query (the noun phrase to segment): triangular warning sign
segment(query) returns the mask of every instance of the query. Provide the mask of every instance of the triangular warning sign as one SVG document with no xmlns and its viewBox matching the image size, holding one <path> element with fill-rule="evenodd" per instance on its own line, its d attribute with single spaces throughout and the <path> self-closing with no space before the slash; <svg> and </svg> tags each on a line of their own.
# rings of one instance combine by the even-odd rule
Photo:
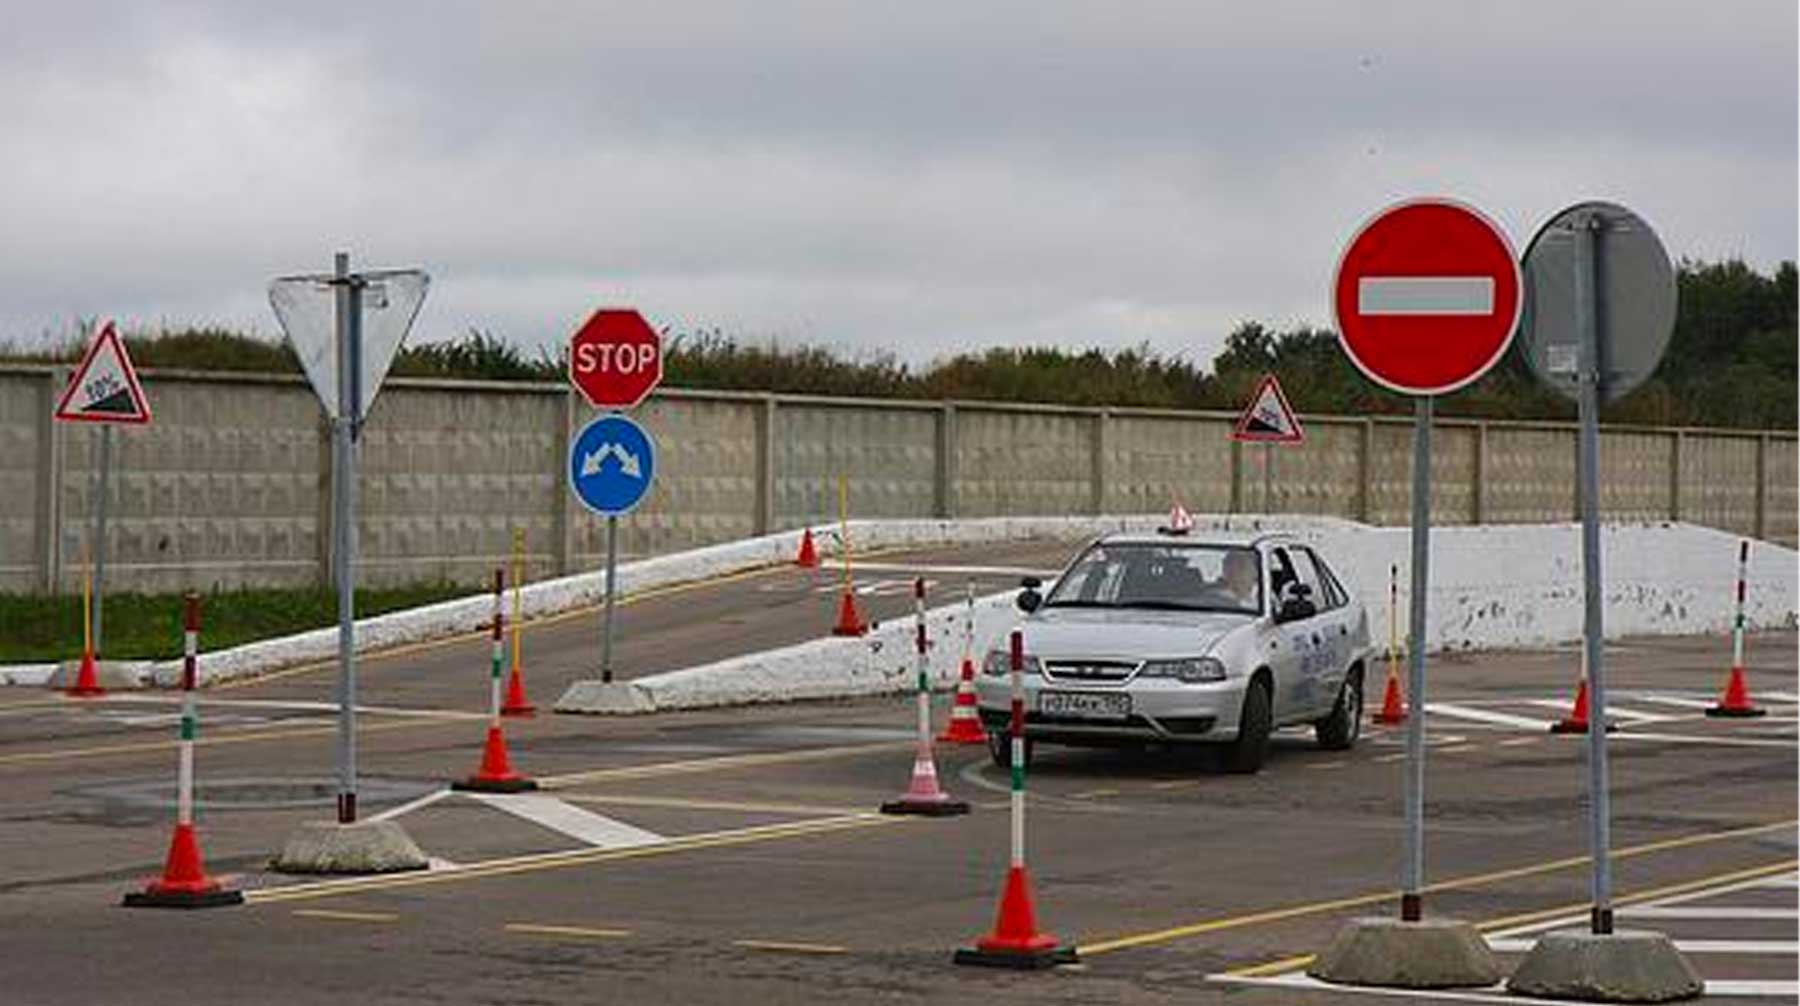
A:
<svg viewBox="0 0 1800 1006">
<path fill-rule="evenodd" d="M 1299 443 L 1304 441 L 1303 429 L 1273 374 L 1264 376 L 1248 406 L 1239 419 L 1231 436 L 1237 441 Z"/>
<path fill-rule="evenodd" d="M 151 411 L 125 347 L 112 322 L 103 325 L 90 345 L 59 401 L 54 414 L 54 419 L 66 421 L 136 424 L 148 424 L 151 419 Z"/>
</svg>

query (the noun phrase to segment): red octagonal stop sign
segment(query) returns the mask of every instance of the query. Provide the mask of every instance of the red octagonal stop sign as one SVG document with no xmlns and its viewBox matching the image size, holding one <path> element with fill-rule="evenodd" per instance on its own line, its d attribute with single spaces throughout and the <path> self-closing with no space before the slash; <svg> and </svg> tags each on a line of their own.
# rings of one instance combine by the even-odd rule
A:
<svg viewBox="0 0 1800 1006">
<path fill-rule="evenodd" d="M 663 373 L 660 336 L 635 309 L 602 309 L 596 311 L 571 339 L 569 362 L 569 379 L 595 407 L 623 410 L 637 405 L 660 383 Z"/>
<path fill-rule="evenodd" d="M 1478 210 L 1450 199 L 1408 200 L 1381 211 L 1358 231 L 1342 253 L 1333 282 L 1333 305 L 1343 349 L 1368 378 L 1391 389 L 1413 395 L 1445 394 L 1476 380 L 1503 356 L 1516 330 L 1522 306 L 1520 266 L 1509 242 L 1499 227 Z"/>
</svg>

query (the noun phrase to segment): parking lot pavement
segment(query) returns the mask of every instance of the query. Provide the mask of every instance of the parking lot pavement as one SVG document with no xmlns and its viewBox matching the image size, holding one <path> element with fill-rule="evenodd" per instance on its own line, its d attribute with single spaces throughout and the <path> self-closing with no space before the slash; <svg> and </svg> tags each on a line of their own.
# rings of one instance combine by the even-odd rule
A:
<svg viewBox="0 0 1800 1006">
<path fill-rule="evenodd" d="M 911 702 L 899 697 L 618 719 L 544 716 L 507 725 L 514 762 L 545 786 L 531 799 L 478 799 L 443 788 L 475 767 L 482 721 L 465 710 L 371 699 L 362 744 L 368 814 L 393 814 L 435 860 L 433 870 L 389 878 L 316 881 L 267 873 L 263 863 L 293 825 L 330 816 L 333 726 L 308 700 L 235 690 L 206 695 L 200 746 L 201 832 L 211 869 L 250 892 L 247 906 L 201 913 L 123 911 L 117 899 L 157 870 L 167 841 L 174 743 L 155 700 L 0 708 L 0 774 L 10 789 L 0 840 L 0 980 L 19 1003 L 239 1001 L 249 987 L 278 1002 L 517 1002 L 602 997 L 691 1002 L 797 1001 L 1342 1002 L 1341 991 L 1294 988 L 1292 959 L 1317 951 L 1352 914 L 1393 912 L 1401 769 L 1398 731 L 1371 728 L 1352 752 L 1322 752 L 1304 729 L 1283 732 L 1262 774 L 1221 775 L 1203 755 L 1040 748 L 1030 771 L 1028 851 L 1042 925 L 1082 948 L 1081 966 L 1033 977 L 954 968 L 948 954 L 990 928 L 1007 851 L 1006 779 L 979 747 L 938 748 L 944 785 L 975 805 L 968 817 L 937 820 L 884 817 L 875 808 L 905 789 L 911 762 Z M 1759 721 L 1712 721 L 1695 708 L 1720 681 L 1718 640 L 1628 640 L 1614 661 L 1614 861 L 1619 895 L 1644 909 L 1792 907 L 1794 889 L 1744 887 L 1685 902 L 1674 897 L 1795 870 L 1794 636 L 1772 633 L 1752 640 L 1751 691 L 1771 712 Z M 1434 662 L 1429 715 L 1427 909 L 1485 924 L 1505 940 L 1531 937 L 1519 927 L 1581 914 L 1586 893 L 1583 740 L 1542 730 L 1574 679 L 1570 653 L 1475 654 Z M 1765 919 L 1626 916 L 1686 940 L 1723 940 L 1694 955 L 1704 974 L 1722 981 L 1788 981 L 1796 956 L 1766 946 Z M 1233 973 L 1277 985 L 1216 981 Z"/>
</svg>

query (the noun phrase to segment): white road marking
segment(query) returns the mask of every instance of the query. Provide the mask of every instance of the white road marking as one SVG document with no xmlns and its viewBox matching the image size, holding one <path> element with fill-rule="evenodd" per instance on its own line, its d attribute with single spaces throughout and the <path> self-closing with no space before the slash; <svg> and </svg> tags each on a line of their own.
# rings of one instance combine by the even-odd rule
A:
<svg viewBox="0 0 1800 1006">
<path fill-rule="evenodd" d="M 938 575 L 995 576 L 1033 576 L 1045 579 L 1056 576 L 1056 571 L 1051 571 L 1019 567 L 955 565 L 947 566 L 852 562 L 852 569 L 873 572 L 911 572 Z M 822 564 L 827 569 L 841 570 L 842 564 L 833 560 Z"/>
<path fill-rule="evenodd" d="M 1362 994 L 1401 998 L 1417 998 L 1442 1001 L 1501 1003 L 1518 1006 L 1522 1003 L 1571 1003 L 1577 1001 L 1546 998 L 1529 998 L 1508 994 L 1502 984 L 1479 990 L 1422 990 L 1341 985 L 1322 982 L 1299 972 L 1272 977 L 1253 977 L 1222 974 L 1209 975 L 1208 980 L 1215 982 L 1331 992 L 1335 995 Z M 1800 982 L 1788 980 L 1730 980 L 1708 979 L 1705 983 L 1705 995 L 1709 997 L 1748 997 L 1793 996 L 1800 990 Z"/>
<path fill-rule="evenodd" d="M 1699 709 L 1703 710 L 1716 704 L 1715 700 L 1707 700 L 1656 693 L 1651 694 L 1639 694 L 1631 696 L 1634 701 L 1641 701 L 1692 709 Z"/>
<path fill-rule="evenodd" d="M 203 711 L 208 708 L 221 709 L 241 708 L 336 713 L 341 708 L 337 702 L 310 700 L 230 699 L 199 697 L 198 701 Z M 398 717 L 439 718 L 463 720 L 488 718 L 488 714 L 462 711 L 357 705 L 357 712 Z M 163 705 L 179 705 L 181 700 L 177 697 L 142 695 L 122 696 L 108 696 L 109 702 Z"/>
<path fill-rule="evenodd" d="M 625 848 L 660 844 L 669 840 L 663 836 L 572 805 L 555 797 L 541 794 L 497 794 L 467 793 L 470 797 L 542 826 L 577 839 L 589 845 L 605 848 Z"/>
<path fill-rule="evenodd" d="M 1667 714 L 1649 713 L 1622 707 L 1609 702 L 1605 711 L 1609 718 L 1625 719 L 1642 723 L 1651 723 L 1675 721 L 1686 718 Z M 1556 710 L 1566 710 L 1570 708 L 1569 701 L 1550 699 L 1532 699 L 1531 704 Z"/>
<path fill-rule="evenodd" d="M 1427 702 L 1424 707 L 1428 715 L 1437 715 L 1502 726 L 1514 727 L 1544 732 L 1552 725 L 1549 721 L 1533 719 L 1457 704 L 1434 702 Z"/>
<path fill-rule="evenodd" d="M 1734 919 L 1757 920 L 1789 920 L 1800 918 L 1800 911 L 1794 908 L 1747 906 L 1679 906 L 1675 907 L 1653 906 L 1628 906 L 1617 910 L 1616 914 L 1622 917 L 1669 919 Z"/>
<path fill-rule="evenodd" d="M 435 791 L 409 802 L 389 809 L 371 817 L 371 821 L 381 821 L 397 818 L 427 806 L 450 795 L 452 791 L 446 787 Z"/>
<path fill-rule="evenodd" d="M 1671 743 L 1708 744 L 1722 746 L 1766 747 L 1793 749 L 1797 746 L 1797 740 L 1724 736 L 1720 735 L 1708 736 L 1622 731 L 1608 734 L 1612 740 L 1633 740 L 1656 741 Z"/>
<path fill-rule="evenodd" d="M 1678 939 L 1673 941 L 1677 949 L 1688 954 L 1792 955 L 1800 954 L 1800 942 L 1789 940 L 1731 940 L 1709 939 Z M 1488 939 L 1489 947 L 1496 953 L 1525 953 L 1535 945 L 1536 941 L 1531 939 Z"/>
<path fill-rule="evenodd" d="M 1764 691 L 1758 694 L 1763 698 L 1770 701 L 1788 704 L 1800 704 L 1800 695 L 1791 692 L 1775 691 Z M 1754 697 L 1758 693 L 1752 693 Z"/>
</svg>

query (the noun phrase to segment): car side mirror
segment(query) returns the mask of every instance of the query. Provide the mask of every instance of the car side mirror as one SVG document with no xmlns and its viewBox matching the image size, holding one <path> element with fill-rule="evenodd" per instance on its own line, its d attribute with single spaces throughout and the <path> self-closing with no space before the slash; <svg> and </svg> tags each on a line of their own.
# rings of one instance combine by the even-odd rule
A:
<svg viewBox="0 0 1800 1006">
<path fill-rule="evenodd" d="M 1283 588 L 1280 603 L 1277 609 L 1276 622 L 1288 622 L 1312 617 L 1317 611 L 1316 606 L 1310 598 L 1311 588 L 1304 584 L 1290 583 Z"/>
<path fill-rule="evenodd" d="M 1035 590 L 1041 587 L 1042 581 L 1038 576 L 1023 576 L 1020 581 L 1020 587 L 1031 590 Z"/>
<path fill-rule="evenodd" d="M 1017 608 L 1026 613 L 1031 613 L 1038 609 L 1043 601 L 1043 596 L 1030 586 L 1026 586 L 1017 596 L 1015 601 Z"/>
</svg>

